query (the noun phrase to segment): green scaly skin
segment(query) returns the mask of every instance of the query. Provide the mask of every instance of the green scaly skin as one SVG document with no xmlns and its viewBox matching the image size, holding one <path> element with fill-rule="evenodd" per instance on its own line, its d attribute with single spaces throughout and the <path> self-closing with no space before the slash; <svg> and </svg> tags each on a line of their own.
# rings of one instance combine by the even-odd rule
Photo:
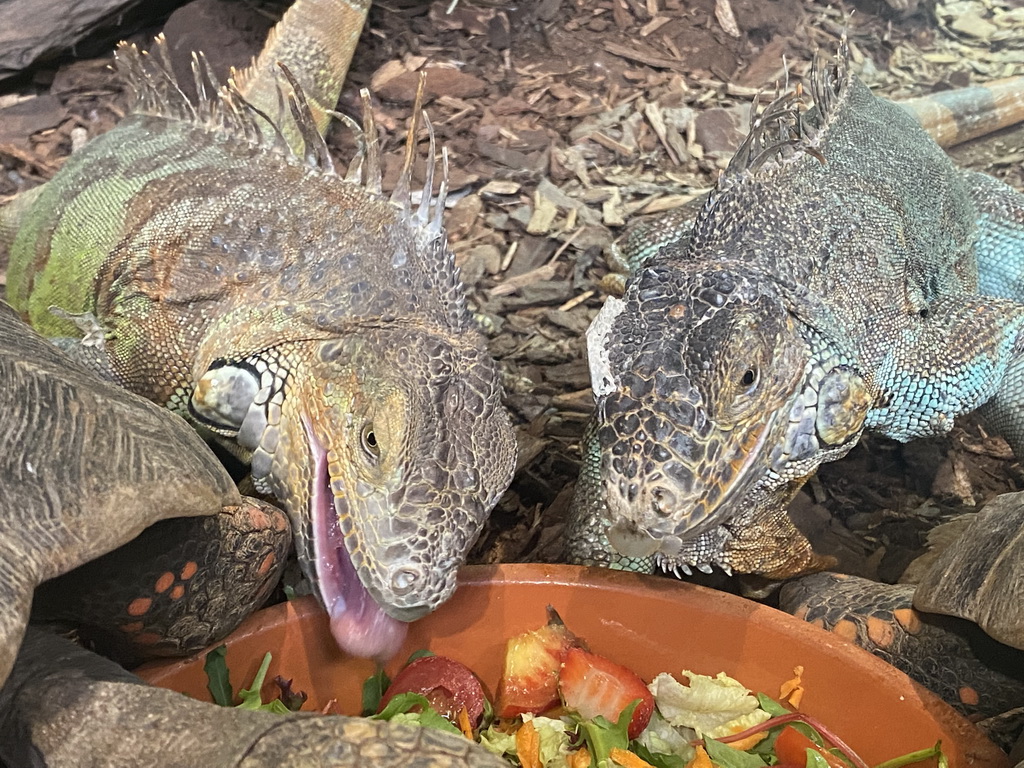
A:
<svg viewBox="0 0 1024 768">
<path fill-rule="evenodd" d="M 875 96 L 848 72 L 844 50 L 835 69 L 816 65 L 811 88 L 816 108 L 800 115 L 791 93 L 766 108 L 695 219 L 683 210 L 636 229 L 623 243 L 622 261 L 634 269 L 622 300 L 610 298 L 587 335 L 597 409 L 584 448 L 584 469 L 570 515 L 568 555 L 574 562 L 625 562 L 627 567 L 710 570 L 714 567 L 780 579 L 830 566 L 790 521 L 785 507 L 820 463 L 842 458 L 868 429 L 900 440 L 945 433 L 958 415 L 979 409 L 1022 456 L 1024 428 L 1020 383 L 1024 376 L 1024 197 L 993 178 L 959 170 L 904 109 Z M 1022 86 L 1020 81 L 992 92 L 985 105 L 997 107 Z M 970 119 L 947 134 L 969 136 Z"/>
<path fill-rule="evenodd" d="M 388 656 L 401 641 L 406 623 L 438 607 L 455 589 L 455 574 L 494 504 L 511 481 L 515 441 L 500 395 L 497 371 L 464 305 L 463 290 L 440 222 L 441 205 L 411 210 L 408 197 L 412 146 L 403 178 L 391 200 L 381 194 L 377 142 L 370 142 L 362 184 L 338 177 L 304 98 L 289 93 L 302 150 L 296 154 L 275 141 L 276 130 L 246 102 L 272 112 L 260 88 L 274 72 L 265 62 L 283 60 L 289 71 L 307 66 L 302 41 L 309 41 L 312 65 L 322 70 L 319 38 L 304 36 L 314 21 L 299 4 L 287 13 L 250 74 L 242 78 L 242 98 L 207 87 L 198 104 L 187 104 L 161 67 L 161 43 L 147 60 L 128 46 L 118 51 L 118 68 L 139 97 L 133 115 L 74 155 L 24 212 L 12 247 L 8 299 L 44 336 L 74 339 L 81 333 L 67 315 L 99 325 L 102 345 L 62 344 L 131 391 L 171 408 L 222 439 L 235 442 L 250 460 L 255 488 L 280 500 L 290 517 L 300 563 L 331 614 L 334 635 L 345 650 L 363 656 Z M 321 26 L 337 11 L 353 45 L 367 7 L 336 0 L 314 20 Z M 337 76 L 316 97 L 324 104 L 335 103 Z M 365 135 L 377 136 L 370 120 Z"/>
</svg>

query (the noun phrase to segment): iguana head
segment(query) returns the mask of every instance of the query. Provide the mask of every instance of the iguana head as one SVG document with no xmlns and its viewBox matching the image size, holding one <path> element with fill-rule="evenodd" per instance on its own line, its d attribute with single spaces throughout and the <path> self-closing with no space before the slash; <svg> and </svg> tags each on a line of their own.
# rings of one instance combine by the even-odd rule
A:
<svg viewBox="0 0 1024 768">
<path fill-rule="evenodd" d="M 370 330 L 340 338 L 285 343 L 239 360 L 212 365 L 193 396 L 193 413 L 210 424 L 235 425 L 237 442 L 252 453 L 251 468 L 256 487 L 280 499 L 292 518 L 299 561 L 330 614 L 333 634 L 345 650 L 358 655 L 382 657 L 394 652 L 404 637 L 405 624 L 437 608 L 455 589 L 456 570 L 479 535 L 488 513 L 509 483 L 514 462 L 514 440 L 508 415 L 502 407 L 496 367 L 481 345 L 459 338 L 443 338 L 410 330 Z"/>
<path fill-rule="evenodd" d="M 807 543 L 785 516 L 784 507 L 817 465 L 848 451 L 860 436 L 868 403 L 867 388 L 842 355 L 802 318 L 787 287 L 739 262 L 716 267 L 681 259 L 641 268 L 630 281 L 623 299 L 609 299 L 588 333 L 603 481 L 611 520 L 608 539 L 627 556 L 657 555 L 667 565 L 721 566 L 745 572 L 778 572 L 778 551 Z"/>
<path fill-rule="evenodd" d="M 295 91 L 293 109 L 306 143 L 304 160 L 288 154 L 273 187 L 285 190 L 273 211 L 251 201 L 251 189 L 232 190 L 238 199 L 210 240 L 219 248 L 207 260 L 228 260 L 238 299 L 209 325 L 195 361 L 196 383 L 188 408 L 194 417 L 232 437 L 250 453 L 255 488 L 279 499 L 291 517 L 299 562 L 329 612 L 332 631 L 341 648 L 358 656 L 386 658 L 399 649 L 407 623 L 439 607 L 455 590 L 456 572 L 481 531 L 488 514 L 511 481 L 515 463 L 515 441 L 509 417 L 503 407 L 497 369 L 465 306 L 465 293 L 441 222 L 447 187 L 447 159 L 442 151 L 440 193 L 432 199 L 435 150 L 433 133 L 429 131 L 429 156 L 420 205 L 413 209 L 410 192 L 417 123 L 410 120 L 404 168 L 390 197 L 382 194 L 379 146 L 368 93 L 363 92 L 365 152 L 360 174 L 341 179 L 304 103 L 297 83 L 288 76 Z"/>
</svg>

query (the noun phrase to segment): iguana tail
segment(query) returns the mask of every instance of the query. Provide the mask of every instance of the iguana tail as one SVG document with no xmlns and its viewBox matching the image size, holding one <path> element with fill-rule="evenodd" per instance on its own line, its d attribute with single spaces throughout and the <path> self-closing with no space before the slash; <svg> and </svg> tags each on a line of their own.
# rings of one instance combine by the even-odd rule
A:
<svg viewBox="0 0 1024 768">
<path fill-rule="evenodd" d="M 983 85 L 952 90 L 898 102 L 903 108 L 912 113 L 926 131 L 941 146 L 946 149 L 967 141 L 1024 121 L 1024 76 L 1017 76 L 991 82 Z"/>
<path fill-rule="evenodd" d="M 245 99 L 269 116 L 282 130 L 289 144 L 296 149 L 302 148 L 302 140 L 279 89 L 282 82 L 280 65 L 285 65 L 297 79 L 308 101 L 318 129 L 323 134 L 330 120 L 328 112 L 335 107 L 370 6 L 370 0 L 297 0 L 273 29 L 260 55 L 247 67 L 231 74 L 236 86 Z"/>
</svg>

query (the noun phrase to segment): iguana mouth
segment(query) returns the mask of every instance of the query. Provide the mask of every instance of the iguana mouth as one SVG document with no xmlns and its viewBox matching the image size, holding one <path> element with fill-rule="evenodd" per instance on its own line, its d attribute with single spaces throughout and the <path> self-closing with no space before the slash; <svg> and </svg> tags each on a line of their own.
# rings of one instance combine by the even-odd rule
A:
<svg viewBox="0 0 1024 768">
<path fill-rule="evenodd" d="M 341 649 L 354 656 L 387 660 L 397 652 L 405 638 L 408 628 L 407 624 L 388 616 L 364 586 L 351 559 L 340 527 L 331 489 L 326 452 L 304 419 L 303 420 L 314 462 L 310 504 L 314 556 L 318 588 L 321 600 L 329 614 L 331 632 Z"/>
</svg>

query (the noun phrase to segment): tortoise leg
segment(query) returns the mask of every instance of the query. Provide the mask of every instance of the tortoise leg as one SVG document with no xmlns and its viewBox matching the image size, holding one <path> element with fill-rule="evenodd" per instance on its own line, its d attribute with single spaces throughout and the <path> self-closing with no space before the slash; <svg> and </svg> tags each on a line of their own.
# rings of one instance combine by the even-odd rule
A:
<svg viewBox="0 0 1024 768">
<path fill-rule="evenodd" d="M 156 523 L 127 544 L 102 557 L 41 585 L 35 592 L 32 620 L 68 622 L 78 627 L 79 636 L 102 653 L 128 666 L 155 656 L 187 655 L 221 639 L 267 599 L 280 577 L 291 543 L 290 525 L 285 513 L 265 502 L 243 496 L 241 504 L 224 507 L 220 514 L 198 518 L 173 518 Z"/>
<path fill-rule="evenodd" d="M 220 766 L 238 768 L 276 768 L 283 765 L 328 768 L 507 768 L 507 762 L 465 738 L 427 728 L 368 719 L 299 713 L 285 715 L 217 706 L 195 700 L 169 690 L 149 687 L 119 666 L 61 638 L 30 627 L 8 683 L 0 690 L 0 762 L 8 765 L 87 766 L 94 768 L 170 768 L 178 766 Z"/>
<path fill-rule="evenodd" d="M 972 623 L 961 619 L 917 612 L 912 606 L 915 585 L 906 584 L 888 585 L 853 576 L 831 573 L 819 573 L 788 582 L 780 591 L 780 605 L 782 609 L 862 647 L 896 667 L 941 697 L 965 715 L 988 717 L 1019 706 L 1024 699 L 1024 653 L 994 641 Z"/>
<path fill-rule="evenodd" d="M 29 613 L 34 586 L 121 546 L 156 521 L 171 517 L 212 515 L 224 507 L 242 503 L 237 488 L 200 438 L 181 418 L 95 377 L 25 325 L 11 308 L 0 302 L 0 680 L 5 679 L 16 654 Z"/>
</svg>

